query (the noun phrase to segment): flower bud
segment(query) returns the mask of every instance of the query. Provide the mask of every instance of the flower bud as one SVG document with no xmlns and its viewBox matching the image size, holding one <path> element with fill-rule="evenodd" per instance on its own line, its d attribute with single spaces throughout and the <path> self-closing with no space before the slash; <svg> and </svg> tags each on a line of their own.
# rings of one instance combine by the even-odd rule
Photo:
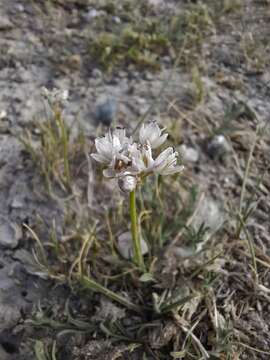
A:
<svg viewBox="0 0 270 360">
<path fill-rule="evenodd" d="M 132 191 L 136 188 L 137 182 L 137 180 L 135 176 L 129 175 L 124 175 L 124 176 L 119 178 L 118 181 L 119 188 L 124 192 L 127 193 Z"/>
</svg>

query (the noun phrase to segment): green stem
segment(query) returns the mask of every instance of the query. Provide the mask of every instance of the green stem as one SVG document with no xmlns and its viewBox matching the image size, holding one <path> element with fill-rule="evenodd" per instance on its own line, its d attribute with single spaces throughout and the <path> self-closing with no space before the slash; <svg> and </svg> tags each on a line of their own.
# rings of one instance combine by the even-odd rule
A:
<svg viewBox="0 0 270 360">
<path fill-rule="evenodd" d="M 117 294 L 103 286 L 98 283 L 94 280 L 86 276 L 81 276 L 80 279 L 81 284 L 86 288 L 90 289 L 90 290 L 98 292 L 115 301 L 134 311 L 138 313 L 142 312 L 141 311 L 140 307 L 131 302 L 123 297 Z"/>
<path fill-rule="evenodd" d="M 131 225 L 131 229 L 133 244 L 133 248 L 134 262 L 138 265 L 141 270 L 144 270 L 144 260 L 142 255 L 141 246 L 141 242 L 139 237 L 138 226 L 137 214 L 136 207 L 136 197 L 135 190 L 134 190 L 130 192 L 130 211 Z"/>
</svg>

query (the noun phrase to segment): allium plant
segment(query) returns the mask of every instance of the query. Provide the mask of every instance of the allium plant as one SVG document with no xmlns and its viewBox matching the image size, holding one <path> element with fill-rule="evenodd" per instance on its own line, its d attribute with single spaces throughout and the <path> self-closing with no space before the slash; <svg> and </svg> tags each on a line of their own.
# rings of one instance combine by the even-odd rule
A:
<svg viewBox="0 0 270 360">
<path fill-rule="evenodd" d="M 129 193 L 130 209 L 131 227 L 133 246 L 134 261 L 142 271 L 144 268 L 144 261 L 141 249 L 141 242 L 139 238 L 138 224 L 136 208 L 136 189 L 138 184 L 141 184 L 144 179 L 151 174 L 166 175 L 170 175 L 181 172 L 185 168 L 181 165 L 177 165 L 177 160 L 178 154 L 171 146 L 160 152 L 158 148 L 166 142 L 168 134 L 163 132 L 166 129 L 160 129 L 159 125 L 155 122 L 142 125 L 139 132 L 139 141 L 134 141 L 132 137 L 127 137 L 125 129 L 118 128 L 109 132 L 103 137 L 95 139 L 96 153 L 90 154 L 94 159 L 105 166 L 103 173 L 104 177 L 109 178 L 116 178 L 120 189 L 125 193 Z"/>
</svg>

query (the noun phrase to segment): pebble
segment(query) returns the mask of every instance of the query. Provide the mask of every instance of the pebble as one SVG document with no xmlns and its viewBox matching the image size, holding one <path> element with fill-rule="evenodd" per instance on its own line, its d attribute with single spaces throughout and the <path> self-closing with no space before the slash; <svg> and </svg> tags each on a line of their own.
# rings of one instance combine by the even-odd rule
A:
<svg viewBox="0 0 270 360">
<path fill-rule="evenodd" d="M 102 78 L 102 71 L 97 68 L 94 68 L 92 71 L 92 76 L 93 78 L 98 79 Z"/>
<path fill-rule="evenodd" d="M 0 113 L 0 120 L 7 118 L 7 114 L 6 110 L 1 110 Z"/>
<path fill-rule="evenodd" d="M 123 258 L 127 259 L 127 260 L 132 258 L 133 256 L 133 249 L 132 236 L 130 232 L 124 232 L 126 233 L 122 233 L 118 238 L 118 249 Z M 148 253 L 148 246 L 144 239 L 142 237 L 141 239 L 141 245 L 142 255 L 144 255 Z"/>
<path fill-rule="evenodd" d="M 90 9 L 92 10 L 89 10 L 85 16 L 85 19 L 88 21 L 90 21 L 94 19 L 103 15 L 104 15 L 104 11 L 99 11 L 95 9 Z"/>
<path fill-rule="evenodd" d="M 230 145 L 226 139 L 224 135 L 220 134 L 219 135 L 215 135 L 209 143 L 208 142 L 207 148 L 207 152 L 210 157 L 214 159 L 220 158 L 224 156 L 225 154 L 229 152 L 231 148 Z"/>
<path fill-rule="evenodd" d="M 147 70 L 144 74 L 144 79 L 148 81 L 152 81 L 154 79 L 154 75 L 148 71 Z"/>
<path fill-rule="evenodd" d="M 94 116 L 97 122 L 107 126 L 110 126 L 116 116 L 118 106 L 117 101 L 114 97 L 108 97 L 107 99 L 99 102 L 99 100 L 97 103 Z"/>
<path fill-rule="evenodd" d="M 117 16 L 113 16 L 112 19 L 114 23 L 119 24 L 121 23 L 121 19 Z"/>
<path fill-rule="evenodd" d="M 224 215 L 223 211 L 221 211 L 220 206 L 216 201 L 209 197 L 204 197 L 201 201 L 198 206 L 196 214 L 193 220 L 192 225 L 195 229 L 199 229 L 199 228 L 203 222 L 205 226 L 209 228 L 209 233 L 212 233 L 216 231 L 221 226 L 224 221 L 225 216 Z"/>
<path fill-rule="evenodd" d="M 19 12 L 24 12 L 25 10 L 24 6 L 21 4 L 19 3 L 14 5 L 15 9 Z"/>
<path fill-rule="evenodd" d="M 190 163 L 190 162 L 194 163 L 198 161 L 199 159 L 199 152 L 195 149 L 191 147 L 189 147 L 184 144 L 180 146 L 179 150 L 181 157 L 182 158 L 184 162 Z"/>
<path fill-rule="evenodd" d="M 22 231 L 21 230 L 16 224 L 12 223 L 7 220 L 1 217 L 0 222 L 0 246 L 1 246 L 5 248 L 13 249 L 17 247 L 19 240 L 20 239 L 22 235 Z"/>
<path fill-rule="evenodd" d="M 14 28 L 14 26 L 11 22 L 7 17 L 0 16 L 0 31 L 10 30 Z"/>
</svg>

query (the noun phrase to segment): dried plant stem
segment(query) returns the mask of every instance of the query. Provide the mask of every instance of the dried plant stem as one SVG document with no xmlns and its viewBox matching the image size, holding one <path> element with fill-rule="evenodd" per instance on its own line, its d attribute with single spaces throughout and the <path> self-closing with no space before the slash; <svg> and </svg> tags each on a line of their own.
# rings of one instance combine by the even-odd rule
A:
<svg viewBox="0 0 270 360">
<path fill-rule="evenodd" d="M 254 140 L 250 149 L 250 150 L 246 167 L 243 181 L 241 191 L 240 202 L 239 209 L 239 213 L 242 214 L 242 210 L 243 206 L 244 198 L 246 187 L 246 185 L 249 173 L 254 151 L 257 142 L 258 134 L 258 129 L 257 127 L 255 135 Z"/>
<path fill-rule="evenodd" d="M 63 148 L 63 155 L 64 165 L 64 169 L 66 184 L 69 185 L 70 183 L 70 172 L 69 168 L 68 151 L 68 136 L 66 127 L 61 115 L 60 111 L 57 111 L 56 114 L 58 125 L 60 129 L 62 142 Z"/>
<path fill-rule="evenodd" d="M 256 256 L 255 251 L 254 244 L 246 228 L 246 224 L 244 222 L 241 214 L 239 212 L 238 217 L 241 225 L 241 229 L 243 229 L 246 237 L 252 261 L 253 266 L 253 270 L 255 274 L 255 280 L 258 281 L 258 274 L 257 267 Z"/>
<path fill-rule="evenodd" d="M 141 244 L 139 236 L 138 225 L 137 215 L 136 206 L 136 195 L 135 190 L 134 190 L 130 192 L 130 211 L 131 225 L 131 229 L 133 245 L 133 250 L 134 262 L 138 265 L 141 270 L 144 270 L 144 262 L 141 249 Z"/>
</svg>

